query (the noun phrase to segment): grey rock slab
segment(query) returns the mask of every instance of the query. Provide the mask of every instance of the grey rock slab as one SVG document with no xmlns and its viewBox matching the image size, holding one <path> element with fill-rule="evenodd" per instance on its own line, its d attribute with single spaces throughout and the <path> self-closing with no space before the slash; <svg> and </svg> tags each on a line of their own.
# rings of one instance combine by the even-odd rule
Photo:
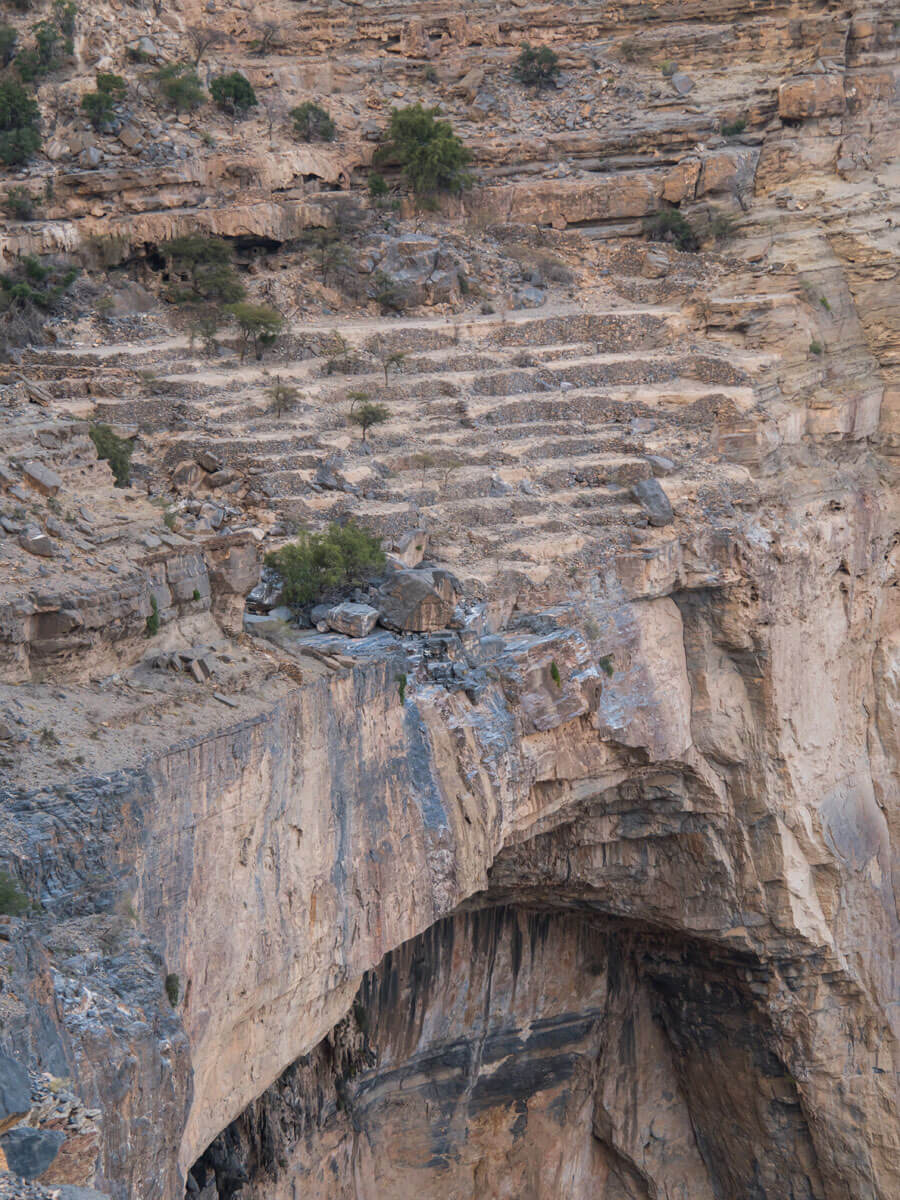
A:
<svg viewBox="0 0 900 1200">
<path fill-rule="evenodd" d="M 676 72 L 671 78 L 670 82 L 675 91 L 680 95 L 687 95 L 694 87 L 694 81 L 689 75 L 683 72 Z"/>
<path fill-rule="evenodd" d="M 28 483 L 43 494 L 50 496 L 55 496 L 61 487 L 63 482 L 60 476 L 49 468 L 39 463 L 28 461 L 23 466 L 23 475 Z"/>
<path fill-rule="evenodd" d="M 42 557 L 55 557 L 56 551 L 53 541 L 44 533 L 27 530 L 18 537 L 19 545 L 29 553 Z"/>
<path fill-rule="evenodd" d="M 60 1130 L 40 1129 L 18 1126 L 0 1136 L 0 1147 L 4 1152 L 10 1169 L 13 1173 L 28 1179 L 35 1179 L 50 1167 L 66 1139 L 66 1135 Z"/>
<path fill-rule="evenodd" d="M 674 519 L 674 513 L 668 497 L 656 478 L 641 481 L 633 486 L 632 491 L 633 496 L 642 506 L 648 514 L 649 523 L 653 526 L 660 527 L 672 523 Z"/>
<path fill-rule="evenodd" d="M 28 1113 L 31 1107 L 31 1090 L 28 1072 L 21 1064 L 7 1054 L 0 1052 L 0 1131 L 7 1129 Z M 12 738 L 12 729 L 4 722 L 0 720 L 0 737 Z"/>
</svg>

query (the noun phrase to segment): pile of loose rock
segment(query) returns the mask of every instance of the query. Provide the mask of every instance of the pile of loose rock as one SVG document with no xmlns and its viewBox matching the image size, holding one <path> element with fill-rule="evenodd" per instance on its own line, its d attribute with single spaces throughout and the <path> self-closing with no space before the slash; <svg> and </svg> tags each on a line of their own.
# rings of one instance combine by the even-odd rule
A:
<svg viewBox="0 0 900 1200">
<path fill-rule="evenodd" d="M 105 1200 L 101 1193 L 89 1188 L 69 1186 L 42 1186 L 38 1181 L 53 1165 L 69 1138 L 96 1135 L 100 1110 L 86 1108 L 77 1097 L 64 1086 L 64 1082 L 50 1075 L 30 1072 L 13 1058 L 0 1051 L 0 1200 Z"/>
</svg>

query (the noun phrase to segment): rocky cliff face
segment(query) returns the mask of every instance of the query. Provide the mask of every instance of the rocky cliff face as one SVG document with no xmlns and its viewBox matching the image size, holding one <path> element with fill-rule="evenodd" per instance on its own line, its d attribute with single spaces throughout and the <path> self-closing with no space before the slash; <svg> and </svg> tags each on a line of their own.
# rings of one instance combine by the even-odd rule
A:
<svg viewBox="0 0 900 1200">
<path fill-rule="evenodd" d="M 900 835 L 900 561 L 897 210 L 897 24 L 888 5 L 663 5 L 476 5 L 464 19 L 431 4 L 271 5 L 276 32 L 265 43 L 250 7 L 218 3 L 145 15 L 104 3 L 81 17 L 71 71 L 38 93 L 54 102 L 43 156 L 22 179 L 55 181 L 38 220 L 6 222 L 0 254 L 66 252 L 140 277 L 149 315 L 126 327 L 75 315 L 50 350 L 26 348 L 0 384 L 7 439 L 0 464 L 0 861 L 36 907 L 0 923 L 2 1048 L 31 1070 L 35 1098 L 72 1089 L 69 1107 L 35 1101 L 18 1126 L 66 1138 L 34 1185 L 91 1187 L 118 1200 L 442 1197 L 890 1200 L 900 1194 L 896 849 Z M 257 547 L 282 542 L 289 528 L 355 516 L 377 531 L 405 569 L 427 557 L 454 575 L 414 574 L 433 603 L 428 620 L 396 620 L 358 640 L 240 611 L 258 576 Z M 391 104 L 439 101 L 474 151 L 475 187 L 437 214 L 412 216 L 408 200 L 351 244 L 355 299 L 317 282 L 296 241 L 308 228 L 341 228 L 340 188 L 361 204 L 375 136 Z M 200 358 L 155 302 L 164 239 L 199 229 L 232 238 L 253 293 L 293 314 L 276 363 L 303 390 L 294 412 L 271 414 L 267 368 Z M 204 20 L 222 32 L 203 74 L 240 66 L 270 104 L 267 118 L 184 117 L 164 128 L 152 94 L 151 62 L 184 55 L 190 27 Z M 95 136 L 75 114 L 90 73 L 138 61 L 116 127 Z M 86 434 L 96 418 L 137 439 L 136 491 L 114 489 Z M 365 455 L 344 428 L 347 388 L 382 386 L 393 419 Z M 533 97 L 509 80 L 522 39 L 555 47 L 565 86 Z M 341 135 L 335 145 L 297 146 L 281 128 L 288 106 L 326 98 Z M 644 240 L 646 217 L 675 204 L 703 238 L 702 252 Z M 384 319 L 364 289 L 384 269 L 405 285 L 412 312 Z"/>
</svg>

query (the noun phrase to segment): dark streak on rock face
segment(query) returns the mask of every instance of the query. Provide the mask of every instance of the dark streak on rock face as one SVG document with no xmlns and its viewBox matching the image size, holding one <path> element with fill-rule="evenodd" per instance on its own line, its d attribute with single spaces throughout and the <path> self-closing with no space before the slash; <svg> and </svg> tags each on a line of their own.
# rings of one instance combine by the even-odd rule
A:
<svg viewBox="0 0 900 1200">
<path fill-rule="evenodd" d="M 746 954 L 724 955 L 694 941 L 595 916 L 496 905 L 459 913 L 385 956 L 379 968 L 365 975 L 350 1015 L 310 1054 L 296 1063 L 219 1137 L 194 1170 L 198 1186 L 217 1176 L 220 1197 L 229 1196 L 228 1172 L 246 1172 L 241 1199 L 354 1198 L 361 1194 L 434 1200 L 448 1196 L 510 1195 L 571 1200 L 689 1194 L 705 1200 L 728 1196 L 824 1198 L 814 1152 L 793 1079 L 777 1053 L 772 1029 L 752 995 L 769 970 Z M 674 1190 L 690 1183 L 697 1193 Z"/>
</svg>

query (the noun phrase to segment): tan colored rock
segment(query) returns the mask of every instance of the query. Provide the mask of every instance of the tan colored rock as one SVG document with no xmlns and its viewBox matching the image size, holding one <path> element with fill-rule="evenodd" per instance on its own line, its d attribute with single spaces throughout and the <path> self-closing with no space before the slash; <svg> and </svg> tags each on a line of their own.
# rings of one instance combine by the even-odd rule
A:
<svg viewBox="0 0 900 1200">
<path fill-rule="evenodd" d="M 844 78 L 840 75 L 810 75 L 795 78 L 787 81 L 780 86 L 778 92 L 778 107 L 779 117 L 791 119 L 805 119 L 837 115 L 844 111 Z"/>
</svg>

